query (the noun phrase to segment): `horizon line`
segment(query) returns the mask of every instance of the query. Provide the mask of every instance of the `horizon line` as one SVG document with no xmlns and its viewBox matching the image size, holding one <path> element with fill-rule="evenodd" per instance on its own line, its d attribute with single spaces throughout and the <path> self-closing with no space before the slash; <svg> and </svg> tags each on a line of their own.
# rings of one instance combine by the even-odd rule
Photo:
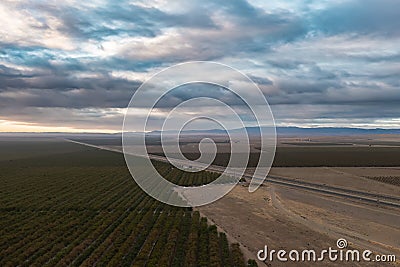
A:
<svg viewBox="0 0 400 267">
<path fill-rule="evenodd" d="M 103 131 L 105 132 L 99 131 L 100 132 L 84 131 L 80 132 L 76 131 L 67 132 L 59 131 L 42 131 L 44 132 L 36 131 L 3 131 L 5 132 L 0 131 L 0 135 L 5 134 L 106 134 L 111 135 L 120 134 L 124 133 L 121 131 L 117 131 L 113 132 L 109 130 Z M 373 128 L 367 127 L 369 128 L 363 127 L 346 127 L 324 126 L 309 127 L 291 126 L 276 126 L 277 129 L 282 128 L 294 128 L 302 130 L 323 129 L 334 129 L 355 130 L 359 130 L 372 131 L 376 130 L 391 131 L 400 131 L 400 127 L 398 128 L 389 128 L 377 127 Z M 223 130 L 221 129 L 194 129 L 190 130 L 185 131 L 204 131 Z M 145 133 L 157 132 L 161 132 L 161 130 L 154 130 Z M 129 133 L 143 133 L 138 131 L 132 131 Z M 244 128 L 255 128 L 258 126 L 250 126 Z M 171 131 L 170 129 L 166 131 Z M 230 129 L 233 130 L 235 129 Z"/>
</svg>

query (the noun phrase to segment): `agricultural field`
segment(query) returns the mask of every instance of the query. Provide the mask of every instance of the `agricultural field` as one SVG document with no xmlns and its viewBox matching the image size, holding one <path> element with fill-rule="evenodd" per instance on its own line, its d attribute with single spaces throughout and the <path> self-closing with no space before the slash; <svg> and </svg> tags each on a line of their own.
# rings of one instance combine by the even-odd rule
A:
<svg viewBox="0 0 400 267">
<path fill-rule="evenodd" d="M 225 234 L 217 231 L 216 227 L 198 213 L 188 208 L 176 208 L 161 203 L 146 195 L 134 182 L 127 170 L 122 154 L 110 152 L 59 141 L 44 142 L 40 144 L 31 141 L 7 143 L 3 140 L 0 144 L 0 217 L 0 266 L 172 266 L 257 266 L 254 261 L 245 262 L 242 252 L 238 244 L 230 244 Z M 157 168 L 163 171 L 172 182 L 184 185 L 197 185 L 209 182 L 216 178 L 215 174 L 204 172 L 196 174 L 184 174 L 164 163 L 158 163 Z"/>
<path fill-rule="evenodd" d="M 66 142 L 59 142 L 61 141 L 45 138 L 36 138 L 34 142 L 25 139 L 8 137 L 6 138 L 0 136 L 0 161 L 11 161 L 17 159 L 29 158 L 42 156 L 49 155 L 54 155 L 72 152 L 80 151 L 83 149 L 78 146 L 73 146 Z"/>
<path fill-rule="evenodd" d="M 278 140 L 273 167 L 396 167 L 400 166 L 400 142 L 395 140 L 378 138 L 344 137 L 313 137 L 317 141 L 295 142 L 291 139 Z M 120 137 L 114 136 L 106 138 L 93 138 L 77 139 L 77 141 L 94 145 L 109 147 L 122 151 Z M 217 144 L 218 152 L 213 163 L 214 165 L 225 166 L 228 164 L 230 157 L 230 144 L 220 140 Z M 200 156 L 197 139 L 194 138 L 191 144 L 189 139 L 179 145 L 184 155 L 191 160 L 197 160 Z M 257 167 L 259 156 L 259 150 L 258 145 L 254 143 L 250 152 L 248 167 Z M 148 152 L 155 155 L 164 156 L 162 146 L 158 143 L 149 141 Z"/>
<path fill-rule="evenodd" d="M 399 147 L 358 147 L 316 146 L 290 146 L 292 147 L 277 146 L 275 158 L 273 163 L 273 167 L 395 167 L 400 166 L 400 151 Z M 229 161 L 230 153 L 218 153 L 213 163 L 213 164 L 221 166 L 226 166 Z M 249 159 L 248 167 L 256 167 L 258 163 L 259 153 L 251 153 Z M 187 152 L 183 154 L 189 159 L 193 160 L 199 158 L 200 154 Z M 163 153 L 154 153 L 154 154 L 163 156 Z"/>
<path fill-rule="evenodd" d="M 380 182 L 394 185 L 399 186 L 400 186 L 400 176 L 366 176 L 366 178 Z"/>
</svg>

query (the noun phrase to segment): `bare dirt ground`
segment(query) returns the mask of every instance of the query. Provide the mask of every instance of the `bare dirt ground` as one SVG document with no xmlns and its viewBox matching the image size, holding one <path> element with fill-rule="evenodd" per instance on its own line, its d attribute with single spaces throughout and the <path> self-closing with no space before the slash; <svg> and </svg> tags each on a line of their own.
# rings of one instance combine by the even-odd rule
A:
<svg viewBox="0 0 400 267">
<path fill-rule="evenodd" d="M 282 210 L 284 209 L 295 217 L 301 217 L 301 222 L 311 226 L 318 231 L 334 235 L 344 236 L 350 241 L 363 248 L 367 248 L 380 253 L 394 253 L 400 256 L 400 230 L 398 224 L 400 220 L 400 214 L 399 210 L 380 207 L 376 205 L 368 205 L 354 201 L 345 200 L 339 197 L 329 197 L 316 194 L 305 194 L 304 192 L 278 187 L 276 190 L 279 201 L 276 206 L 280 205 Z"/>
<path fill-rule="evenodd" d="M 230 193 L 220 200 L 209 205 L 199 208 L 202 213 L 237 240 L 254 255 L 267 244 L 270 249 L 298 250 L 305 249 L 314 249 L 318 251 L 330 247 L 336 248 L 336 239 L 341 238 L 347 238 L 351 248 L 370 249 L 376 253 L 397 254 L 397 259 L 400 255 L 400 230 L 398 226 L 400 215 L 397 211 L 382 209 L 371 206 L 366 206 L 355 202 L 351 203 L 345 202 L 339 198 L 311 194 L 302 191 L 276 187 L 264 186 L 254 193 L 249 193 L 246 187 L 237 186 Z M 356 263 L 334 262 L 324 261 L 323 266 L 365 266 L 366 262 Z M 309 266 L 313 263 L 290 262 L 282 263 L 274 261 L 269 266 Z M 381 263 L 368 263 L 367 266 L 386 266 Z"/>
<path fill-rule="evenodd" d="M 310 182 L 357 190 L 368 192 L 398 196 L 400 195 L 400 187 L 372 180 L 365 177 L 368 176 L 400 176 L 400 168 L 388 168 L 372 167 L 368 168 L 360 167 L 289 167 L 279 168 L 280 167 L 271 169 L 270 175 L 280 176 Z"/>
</svg>

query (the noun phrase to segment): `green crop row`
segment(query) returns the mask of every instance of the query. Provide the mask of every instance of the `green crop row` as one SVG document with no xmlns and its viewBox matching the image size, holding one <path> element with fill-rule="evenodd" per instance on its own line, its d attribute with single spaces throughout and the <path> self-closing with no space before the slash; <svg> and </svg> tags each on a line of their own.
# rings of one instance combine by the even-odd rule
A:
<svg viewBox="0 0 400 267">
<path fill-rule="evenodd" d="M 225 235 L 218 232 L 216 226 L 209 226 L 206 219 L 190 209 L 172 207 L 155 200 L 144 193 L 131 177 L 120 154 L 90 149 L 75 149 L 68 148 L 68 152 L 49 155 L 39 154 L 28 159 L 15 159 L 11 161 L 1 161 L 0 187 L 0 266 L 164 266 L 246 266 L 239 247 L 235 246 L 230 247 Z M 218 174 L 204 171 L 196 173 L 184 172 L 165 163 L 154 162 L 155 167 L 167 179 L 176 184 L 187 186 L 195 186 L 209 183 L 218 178 Z"/>
</svg>

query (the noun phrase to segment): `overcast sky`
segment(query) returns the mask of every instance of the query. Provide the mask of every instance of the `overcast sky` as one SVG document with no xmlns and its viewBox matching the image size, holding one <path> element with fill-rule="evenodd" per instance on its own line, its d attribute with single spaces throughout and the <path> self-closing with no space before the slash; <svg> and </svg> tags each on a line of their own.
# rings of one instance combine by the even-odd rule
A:
<svg viewBox="0 0 400 267">
<path fill-rule="evenodd" d="M 0 8 L 0 131 L 120 131 L 125 108 L 135 90 L 143 81 L 162 69 L 177 63 L 195 60 L 209 60 L 228 64 L 250 76 L 267 96 L 278 126 L 328 126 L 400 128 L 400 0 L 339 0 L 267 1 L 261 0 L 203 1 L 124 1 L 102 0 L 86 1 L 64 0 L 1 0 Z"/>
</svg>

